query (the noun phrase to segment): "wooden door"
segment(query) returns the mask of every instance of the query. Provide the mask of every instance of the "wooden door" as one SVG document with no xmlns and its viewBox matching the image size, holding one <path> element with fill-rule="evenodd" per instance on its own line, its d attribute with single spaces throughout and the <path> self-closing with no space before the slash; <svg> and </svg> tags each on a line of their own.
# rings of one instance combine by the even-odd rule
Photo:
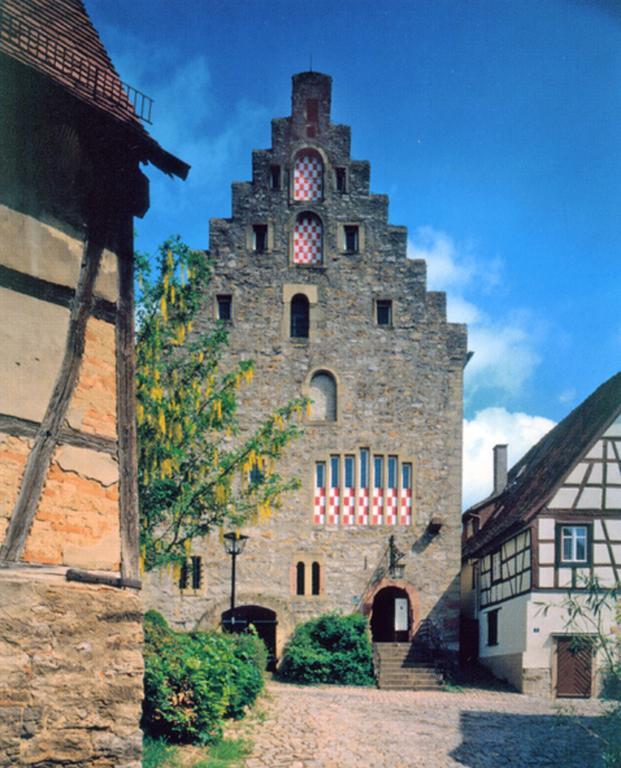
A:
<svg viewBox="0 0 621 768">
<path fill-rule="evenodd" d="M 592 693 L 592 670 L 593 654 L 592 647 L 586 639 L 569 636 L 567 637 L 557 638 L 557 678 L 556 685 L 558 697 L 590 697 Z"/>
</svg>

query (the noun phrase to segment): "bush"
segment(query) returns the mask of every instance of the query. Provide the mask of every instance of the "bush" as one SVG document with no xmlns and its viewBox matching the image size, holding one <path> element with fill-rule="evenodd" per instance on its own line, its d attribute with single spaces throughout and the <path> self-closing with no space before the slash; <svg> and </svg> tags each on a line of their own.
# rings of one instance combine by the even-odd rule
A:
<svg viewBox="0 0 621 768">
<path fill-rule="evenodd" d="M 241 717 L 244 707 L 254 702 L 263 685 L 263 667 L 257 665 L 265 656 L 265 651 L 261 652 L 258 637 L 226 635 L 215 632 L 196 632 L 187 634 L 173 631 L 158 612 L 150 611 L 145 615 L 145 695 L 143 709 L 143 730 L 152 737 L 163 737 L 173 743 L 213 743 L 221 737 L 223 717 Z"/>
<path fill-rule="evenodd" d="M 279 672 L 280 676 L 287 680 L 302 683 L 327 683 L 349 685 L 370 685 L 374 683 L 373 673 L 372 650 L 366 618 L 358 614 L 343 616 L 335 614 L 326 614 L 298 626 L 286 646 Z"/>
</svg>

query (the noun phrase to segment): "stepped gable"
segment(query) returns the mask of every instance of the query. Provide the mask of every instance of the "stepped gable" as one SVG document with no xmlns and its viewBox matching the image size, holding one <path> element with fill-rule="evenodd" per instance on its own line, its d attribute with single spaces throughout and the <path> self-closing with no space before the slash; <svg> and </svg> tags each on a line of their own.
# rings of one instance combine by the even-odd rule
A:
<svg viewBox="0 0 621 768">
<path fill-rule="evenodd" d="M 466 515 L 489 506 L 493 507 L 492 513 L 478 533 L 467 539 L 464 548 L 464 557 L 470 557 L 481 551 L 509 529 L 527 522 L 544 507 L 562 483 L 564 476 L 595 441 L 608 424 L 615 420 L 621 409 L 621 372 L 618 372 L 603 384 L 549 432 L 516 463 L 509 472 L 507 486 L 498 496 L 491 496 L 468 509 Z"/>
</svg>

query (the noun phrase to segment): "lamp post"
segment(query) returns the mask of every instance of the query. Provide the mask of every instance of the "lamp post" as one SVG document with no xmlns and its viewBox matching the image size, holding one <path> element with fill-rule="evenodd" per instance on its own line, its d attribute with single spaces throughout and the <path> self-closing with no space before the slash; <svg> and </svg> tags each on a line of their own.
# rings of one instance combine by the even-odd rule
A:
<svg viewBox="0 0 621 768">
<path fill-rule="evenodd" d="M 229 532 L 224 535 L 224 545 L 227 554 L 231 555 L 232 559 L 231 580 L 231 599 L 230 610 L 233 611 L 235 607 L 236 568 L 236 558 L 243 552 L 246 542 L 249 537 L 238 532 Z M 231 619 L 234 624 L 234 617 L 232 614 Z"/>
<path fill-rule="evenodd" d="M 405 569 L 405 565 L 400 562 L 406 555 L 398 549 L 395 543 L 395 539 L 394 535 L 391 535 L 389 541 L 389 573 L 392 578 L 399 579 L 403 578 Z"/>
</svg>

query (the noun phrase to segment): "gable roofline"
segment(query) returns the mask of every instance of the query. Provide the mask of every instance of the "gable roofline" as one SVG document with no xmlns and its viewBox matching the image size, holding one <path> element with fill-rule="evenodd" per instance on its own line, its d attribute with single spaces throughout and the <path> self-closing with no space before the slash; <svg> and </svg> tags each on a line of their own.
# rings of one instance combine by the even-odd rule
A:
<svg viewBox="0 0 621 768">
<path fill-rule="evenodd" d="M 164 149 L 148 133 L 140 121 L 127 92 L 81 0 L 2 0 L 0 7 L 0 53 L 53 83 L 84 104 L 116 122 L 121 129 L 131 134 L 133 143 L 140 148 L 143 161 L 152 163 L 163 172 L 186 179 L 190 166 Z"/>
<path fill-rule="evenodd" d="M 528 523 L 556 493 L 566 475 L 608 427 L 621 413 L 621 370 L 605 382 L 551 430 L 514 465 L 509 472 L 507 485 L 501 493 L 483 500 L 470 507 L 463 515 L 476 514 L 476 510 L 492 505 L 493 509 L 486 523 L 479 531 L 464 542 L 463 557 L 471 557 L 496 541 L 516 525 Z"/>
</svg>

